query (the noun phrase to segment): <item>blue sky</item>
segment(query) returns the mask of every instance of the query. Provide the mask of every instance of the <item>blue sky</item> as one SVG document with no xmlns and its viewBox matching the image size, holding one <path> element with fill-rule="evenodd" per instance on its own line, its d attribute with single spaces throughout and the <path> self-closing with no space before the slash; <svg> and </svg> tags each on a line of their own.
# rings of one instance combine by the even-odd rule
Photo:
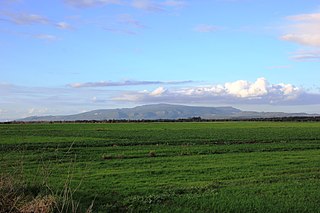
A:
<svg viewBox="0 0 320 213">
<path fill-rule="evenodd" d="M 27 0 L 1 0 L 0 7 L 0 120 L 14 119 L 31 115 L 70 114 L 101 108 L 129 107 L 143 104 L 164 103 L 215 106 L 230 105 L 246 110 L 320 113 L 319 69 L 320 55 L 320 4 L 318 0 L 205 0 L 197 1 L 175 0 L 65 0 L 49 1 Z"/>
</svg>

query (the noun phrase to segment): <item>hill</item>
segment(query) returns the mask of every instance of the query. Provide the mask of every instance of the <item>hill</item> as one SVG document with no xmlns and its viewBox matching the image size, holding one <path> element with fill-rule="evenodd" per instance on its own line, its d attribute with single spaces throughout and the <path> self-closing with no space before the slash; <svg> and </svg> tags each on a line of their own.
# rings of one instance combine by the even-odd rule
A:
<svg viewBox="0 0 320 213">
<path fill-rule="evenodd" d="M 33 116 L 24 118 L 17 121 L 65 121 L 88 120 L 146 120 L 169 119 L 171 120 L 176 119 L 183 119 L 195 117 L 200 117 L 204 119 L 211 119 L 252 118 L 264 118 L 283 117 L 306 116 L 314 116 L 309 114 L 303 113 L 294 113 L 272 112 L 264 112 L 244 111 L 237 109 L 233 107 L 213 107 L 191 106 L 180 105 L 160 104 L 154 104 L 148 105 L 139 106 L 132 108 L 108 109 L 101 109 L 73 115 L 51 116 Z"/>
</svg>

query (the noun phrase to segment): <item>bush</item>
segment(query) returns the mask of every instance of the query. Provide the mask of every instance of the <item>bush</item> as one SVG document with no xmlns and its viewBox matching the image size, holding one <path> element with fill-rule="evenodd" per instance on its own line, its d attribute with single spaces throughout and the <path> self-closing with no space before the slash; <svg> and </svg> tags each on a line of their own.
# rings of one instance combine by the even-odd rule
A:
<svg viewBox="0 0 320 213">
<path fill-rule="evenodd" d="M 148 155 L 150 157 L 156 157 L 156 155 L 155 151 L 150 151 Z"/>
<path fill-rule="evenodd" d="M 106 160 L 110 160 L 114 158 L 113 157 L 112 155 L 103 154 L 102 157 L 102 159 Z"/>
</svg>

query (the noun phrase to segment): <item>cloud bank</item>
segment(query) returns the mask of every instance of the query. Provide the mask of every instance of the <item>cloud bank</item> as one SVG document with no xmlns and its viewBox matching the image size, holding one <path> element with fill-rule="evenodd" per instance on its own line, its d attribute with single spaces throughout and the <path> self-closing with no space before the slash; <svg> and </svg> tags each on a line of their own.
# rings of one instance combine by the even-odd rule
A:
<svg viewBox="0 0 320 213">
<path fill-rule="evenodd" d="M 57 22 L 54 21 L 42 15 L 30 13 L 14 12 L 1 12 L 0 10 L 0 16 L 1 20 L 17 25 L 43 25 L 52 26 L 58 29 L 64 30 L 68 30 L 73 28 L 72 27 L 69 23 L 63 21 Z"/>
<path fill-rule="evenodd" d="M 320 61 L 320 50 L 314 49 L 316 50 L 303 50 L 292 53 L 292 55 L 291 59 L 298 61 Z"/>
<path fill-rule="evenodd" d="M 155 0 L 130 0 L 132 1 L 124 0 L 65 0 L 64 2 L 69 5 L 75 7 L 82 8 L 86 8 L 99 6 L 112 5 L 122 5 L 131 7 L 136 9 L 143 10 L 151 12 L 158 12 L 165 11 L 167 7 L 168 8 L 175 8 L 182 7 L 186 5 L 185 1 L 179 0 L 153 1 Z"/>
<path fill-rule="evenodd" d="M 160 87 L 152 91 L 143 90 L 145 91 L 128 92 L 124 93 L 119 96 L 113 98 L 114 101 L 124 101 L 144 103 L 155 102 L 163 102 L 186 103 L 194 102 L 199 103 L 239 104 L 270 104 L 274 105 L 303 104 L 320 104 L 320 94 L 313 94 L 305 92 L 302 88 L 299 88 L 291 84 L 280 83 L 278 84 L 271 84 L 264 78 L 258 78 L 255 82 L 251 82 L 243 80 L 240 80 L 223 84 L 205 86 L 191 87 L 175 89 Z"/>
<path fill-rule="evenodd" d="M 110 4 L 122 4 L 122 1 L 118 0 L 64 0 L 65 3 L 71 6 L 76 7 L 84 8 L 98 6 Z"/>
<path fill-rule="evenodd" d="M 73 88 L 96 87 L 110 87 L 129 86 L 148 85 L 168 84 L 182 84 L 191 83 L 194 81 L 139 81 L 127 80 L 129 81 L 115 82 L 108 81 L 94 82 L 77 83 L 73 83 L 66 85 Z"/>
<path fill-rule="evenodd" d="M 304 45 L 315 47 L 320 47 L 320 13 L 312 13 L 308 14 L 301 14 L 287 17 L 288 20 L 292 22 L 287 28 L 287 33 L 281 36 L 281 39 L 284 40 L 294 42 L 299 44 Z"/>
</svg>

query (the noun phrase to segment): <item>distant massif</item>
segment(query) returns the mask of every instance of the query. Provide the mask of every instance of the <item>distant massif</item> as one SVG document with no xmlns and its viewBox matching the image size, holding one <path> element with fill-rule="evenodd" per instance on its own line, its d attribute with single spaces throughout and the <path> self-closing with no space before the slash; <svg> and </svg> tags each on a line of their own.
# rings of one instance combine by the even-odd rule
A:
<svg viewBox="0 0 320 213">
<path fill-rule="evenodd" d="M 262 118 L 287 117 L 304 116 L 318 116 L 313 114 L 299 113 L 270 112 L 243 111 L 232 107 L 213 107 L 191 106 L 180 105 L 160 104 L 154 104 L 150 105 L 145 105 L 132 108 L 110 109 L 101 109 L 72 115 L 50 116 L 33 116 L 17 120 L 20 121 L 61 121 L 94 120 L 149 120 L 166 119 L 170 120 L 177 119 L 186 119 L 196 117 L 200 117 L 203 119 L 239 119 Z"/>
</svg>

